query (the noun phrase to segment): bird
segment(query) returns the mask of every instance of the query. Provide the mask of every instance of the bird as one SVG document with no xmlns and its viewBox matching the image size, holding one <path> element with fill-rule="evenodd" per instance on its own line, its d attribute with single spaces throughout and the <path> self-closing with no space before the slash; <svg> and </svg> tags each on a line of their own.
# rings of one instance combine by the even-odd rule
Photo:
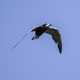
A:
<svg viewBox="0 0 80 80">
<path fill-rule="evenodd" d="M 58 29 L 57 29 L 53 27 L 54 28 L 49 27 L 54 25 L 45 23 L 37 27 L 32 29 L 31 32 L 35 32 L 35 36 L 32 37 L 32 40 L 39 39 L 42 34 L 46 33 L 50 35 L 51 35 L 52 38 L 57 45 L 60 55 L 62 52 L 62 42 L 61 35 Z"/>
</svg>

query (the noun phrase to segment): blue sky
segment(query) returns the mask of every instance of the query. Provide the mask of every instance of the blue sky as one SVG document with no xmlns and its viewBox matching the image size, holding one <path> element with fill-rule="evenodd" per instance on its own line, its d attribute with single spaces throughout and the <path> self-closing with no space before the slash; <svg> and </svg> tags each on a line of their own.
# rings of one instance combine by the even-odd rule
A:
<svg viewBox="0 0 80 80">
<path fill-rule="evenodd" d="M 0 80 L 80 80 L 80 37 L 79 38 L 80 30 L 80 1 L 78 0 L 1 0 L 0 3 L 0 37 L 1 35 L 0 44 Z M 18 41 L 19 41 L 24 34 L 29 32 L 30 31 L 32 26 L 37 26 L 44 23 L 45 22 L 47 22 L 57 26 L 58 30 L 59 29 L 62 36 L 63 44 L 63 51 L 62 55 L 60 55 L 56 46 L 54 42 L 50 37 L 49 35 L 44 34 L 44 35 L 40 37 L 40 39 L 33 41 L 31 39 L 33 35 L 32 33 L 29 33 L 27 37 L 22 42 L 15 50 L 11 50 L 12 46 Z"/>
</svg>

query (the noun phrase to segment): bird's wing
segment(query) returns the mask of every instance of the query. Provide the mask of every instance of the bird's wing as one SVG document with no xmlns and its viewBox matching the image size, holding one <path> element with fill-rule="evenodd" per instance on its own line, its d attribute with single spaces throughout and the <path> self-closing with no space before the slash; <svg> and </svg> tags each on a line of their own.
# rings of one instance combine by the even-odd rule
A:
<svg viewBox="0 0 80 80">
<path fill-rule="evenodd" d="M 19 41 L 12 47 L 13 49 L 17 47 L 24 39 L 28 34 L 29 33 L 25 33 Z"/>
<path fill-rule="evenodd" d="M 62 43 L 61 36 L 58 30 L 54 31 L 54 33 L 52 35 L 52 37 L 56 43 L 58 47 L 60 53 L 62 53 Z"/>
<path fill-rule="evenodd" d="M 51 35 L 53 40 L 54 40 L 58 47 L 60 53 L 62 53 L 62 43 L 61 36 L 58 30 L 56 29 L 50 28 L 45 32 Z"/>
</svg>

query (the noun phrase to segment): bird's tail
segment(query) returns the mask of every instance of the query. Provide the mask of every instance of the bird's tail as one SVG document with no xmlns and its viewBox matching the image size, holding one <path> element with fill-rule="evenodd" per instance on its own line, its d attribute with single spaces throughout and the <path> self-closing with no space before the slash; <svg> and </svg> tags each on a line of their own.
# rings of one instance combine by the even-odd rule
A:
<svg viewBox="0 0 80 80">
<path fill-rule="evenodd" d="M 58 48 L 61 55 L 62 52 L 62 44 L 61 40 L 58 44 Z"/>
</svg>

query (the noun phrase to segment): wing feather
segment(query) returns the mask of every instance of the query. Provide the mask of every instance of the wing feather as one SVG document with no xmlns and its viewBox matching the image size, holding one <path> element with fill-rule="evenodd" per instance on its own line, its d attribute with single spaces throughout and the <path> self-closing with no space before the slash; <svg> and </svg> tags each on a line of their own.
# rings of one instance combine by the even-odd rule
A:
<svg viewBox="0 0 80 80">
<path fill-rule="evenodd" d="M 58 47 L 60 53 L 62 53 L 62 43 L 61 36 L 58 30 L 56 29 L 50 28 L 45 32 L 51 35 L 53 40 L 54 40 Z"/>
</svg>

